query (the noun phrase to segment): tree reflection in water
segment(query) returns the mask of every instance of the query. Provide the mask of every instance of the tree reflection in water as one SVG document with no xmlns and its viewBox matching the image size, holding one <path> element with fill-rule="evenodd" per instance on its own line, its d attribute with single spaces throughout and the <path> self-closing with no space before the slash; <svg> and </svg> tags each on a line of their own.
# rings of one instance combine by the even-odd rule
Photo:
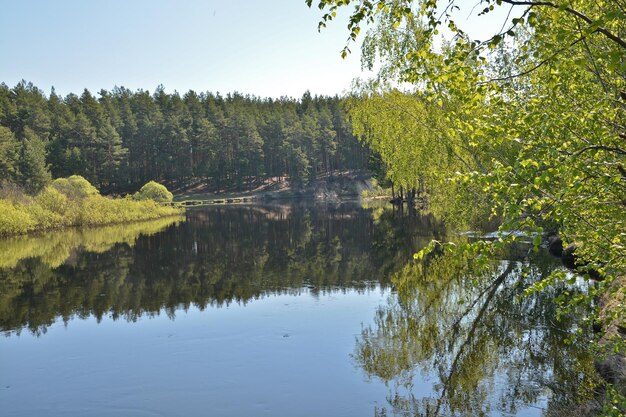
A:
<svg viewBox="0 0 626 417">
<path fill-rule="evenodd" d="M 535 404 L 543 398 L 549 398 L 544 411 L 545 415 L 572 415 L 575 406 L 576 415 L 583 415 L 585 409 L 590 409 L 599 382 L 588 353 L 578 341 L 585 311 L 576 311 L 558 319 L 554 299 L 562 291 L 576 292 L 577 288 L 561 286 L 523 298 L 524 289 L 531 283 L 550 273 L 554 266 L 553 260 L 534 252 L 527 257 L 525 248 L 518 248 L 520 253 L 503 254 L 500 261 L 481 267 L 467 255 L 438 254 L 422 262 L 412 261 L 392 277 L 398 293 L 377 311 L 373 326 L 365 327 L 357 341 L 354 357 L 358 365 L 371 377 L 381 379 L 390 387 L 389 406 L 377 409 L 376 415 L 427 416 L 478 416 L 511 414 Z M 434 378 L 429 395 L 413 393 L 413 385 Z"/>
<path fill-rule="evenodd" d="M 439 235 L 440 225 L 430 216 L 403 216 L 390 210 L 379 209 L 374 213 L 355 204 L 320 206 L 298 205 L 211 207 L 188 211 L 185 223 L 123 226 L 82 231 L 76 230 L 40 236 L 0 241 L 0 324 L 0 330 L 11 333 L 27 328 L 34 333 L 42 333 L 60 317 L 67 322 L 73 317 L 95 316 L 99 320 L 106 316 L 134 321 L 143 315 L 156 315 L 163 310 L 173 318 L 177 309 L 243 302 L 274 293 L 300 293 L 305 288 L 314 294 L 321 291 L 340 291 L 345 288 L 369 289 L 388 284 L 388 277 L 404 265 L 414 252 Z"/>
<path fill-rule="evenodd" d="M 188 211 L 186 221 L 174 220 L 139 225 L 66 232 L 0 241 L 0 330 L 10 336 L 26 329 L 40 335 L 61 317 L 67 324 L 71 319 L 88 317 L 132 320 L 164 312 L 173 318 L 178 310 L 242 303 L 271 294 L 340 291 L 348 288 L 363 291 L 381 286 L 395 288 L 394 295 L 377 312 L 372 326 L 364 328 L 357 340 L 353 360 L 372 378 L 380 379 L 389 385 L 388 405 L 377 409 L 376 415 L 427 416 L 470 416 L 512 414 L 547 397 L 546 414 L 553 415 L 590 399 L 597 384 L 589 357 L 576 338 L 590 337 L 582 325 L 585 311 L 575 311 L 558 321 L 554 298 L 566 290 L 573 294 L 579 289 L 559 287 L 521 298 L 526 286 L 551 272 L 556 265 L 550 258 L 521 247 L 482 268 L 470 256 L 430 256 L 423 264 L 412 260 L 412 255 L 433 239 L 446 240 L 446 230 L 433 216 L 412 216 L 386 209 L 344 205 L 312 205 L 212 207 Z M 569 336 L 575 342 L 569 346 L 564 342 Z"/>
</svg>

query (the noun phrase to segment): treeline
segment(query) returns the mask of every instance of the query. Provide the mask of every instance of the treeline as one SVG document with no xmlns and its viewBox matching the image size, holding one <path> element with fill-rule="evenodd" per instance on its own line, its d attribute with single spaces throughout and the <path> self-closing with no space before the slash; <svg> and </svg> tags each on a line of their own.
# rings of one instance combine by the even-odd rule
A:
<svg viewBox="0 0 626 417">
<path fill-rule="evenodd" d="M 295 186 L 304 186 L 319 174 L 340 170 L 366 168 L 369 152 L 354 137 L 340 97 L 313 97 L 308 93 L 298 100 L 292 98 L 264 99 L 234 93 L 223 97 L 218 94 L 189 92 L 167 94 L 161 86 L 153 94 L 143 90 L 134 91 L 121 87 L 100 91 L 97 97 L 86 89 L 80 96 L 72 93 L 63 98 L 53 90 L 49 96 L 32 84 L 23 81 L 12 88 L 0 83 L 0 179 L 19 184 L 31 192 L 40 190 L 52 178 L 81 175 L 106 192 L 128 192 L 151 180 L 177 185 L 196 179 L 208 182 L 217 189 L 244 188 L 271 177 L 288 177 Z"/>
</svg>

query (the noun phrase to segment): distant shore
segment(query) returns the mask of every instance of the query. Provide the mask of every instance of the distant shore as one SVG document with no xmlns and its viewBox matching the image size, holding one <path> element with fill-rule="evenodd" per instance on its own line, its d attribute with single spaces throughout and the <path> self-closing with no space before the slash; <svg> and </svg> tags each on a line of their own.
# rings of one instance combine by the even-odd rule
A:
<svg viewBox="0 0 626 417">
<path fill-rule="evenodd" d="M 191 206 L 196 205 L 219 204 L 237 204 L 263 201 L 309 199 L 318 201 L 337 202 L 344 200 L 361 198 L 370 199 L 391 198 L 385 194 L 377 193 L 374 188 L 375 182 L 369 173 L 362 171 L 346 171 L 320 176 L 306 186 L 301 187 L 293 186 L 285 177 L 276 177 L 259 184 L 249 190 L 218 190 L 204 184 L 199 184 L 184 190 L 175 191 L 173 205 Z"/>
</svg>

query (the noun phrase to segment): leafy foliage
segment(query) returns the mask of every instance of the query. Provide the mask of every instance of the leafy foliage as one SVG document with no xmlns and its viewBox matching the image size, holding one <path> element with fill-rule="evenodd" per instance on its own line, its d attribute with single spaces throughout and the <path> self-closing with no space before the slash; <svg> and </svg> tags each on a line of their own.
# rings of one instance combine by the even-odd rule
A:
<svg viewBox="0 0 626 417">
<path fill-rule="evenodd" d="M 62 193 L 69 198 L 73 200 L 81 199 L 90 196 L 99 195 L 99 191 L 85 179 L 81 176 L 77 175 L 73 175 L 67 178 L 57 178 L 52 182 L 51 187 Z"/>
<path fill-rule="evenodd" d="M 175 215 L 182 213 L 180 209 L 162 206 L 154 200 L 136 201 L 130 198 L 117 199 L 104 197 L 84 178 L 76 176 L 65 179 L 58 179 L 51 185 L 46 187 L 33 197 L 25 195 L 12 195 L 8 198 L 0 199 L 0 236 L 24 234 L 34 231 L 57 229 L 73 226 L 95 226 L 140 221 Z"/>
<path fill-rule="evenodd" d="M 366 88 L 360 90 L 367 100 L 356 103 L 351 112 L 357 118 L 356 131 L 382 154 L 392 176 L 406 182 L 436 170 L 440 177 L 452 179 L 450 187 L 466 186 L 482 201 L 489 200 L 493 215 L 502 218 L 501 231 L 541 232 L 546 227 L 556 227 L 567 242 L 578 242 L 580 259 L 611 275 L 625 274 L 626 270 L 626 200 L 626 163 L 624 111 L 626 106 L 624 12 L 617 2 L 556 1 L 552 2 L 519 2 L 511 0 L 486 0 L 483 9 L 472 11 L 454 0 L 442 6 L 437 0 L 357 2 L 349 24 L 351 39 L 357 35 L 362 24 L 371 28 L 364 47 L 366 60 L 379 59 L 383 69 L 376 84 L 380 89 L 376 95 Z M 469 13 L 484 15 L 505 6 L 511 9 L 500 30 L 487 39 L 474 40 L 457 25 L 457 16 Z M 352 2 L 321 0 L 318 6 L 329 12 L 323 16 L 323 23 L 333 19 L 336 9 Z M 393 92 L 393 83 L 404 82 L 414 87 L 410 95 Z M 378 121 L 373 116 L 376 110 L 386 112 Z"/>
<path fill-rule="evenodd" d="M 590 268 L 607 277 L 602 290 L 614 277 L 626 274 L 626 61 L 626 13 L 621 1 L 556 0 L 548 1 L 483 0 L 478 8 L 460 1 L 414 0 L 386 0 L 368 1 L 320 0 L 317 5 L 324 11 L 321 26 L 334 19 L 338 8 L 355 4 L 348 26 L 352 43 L 363 27 L 370 27 L 362 49 L 366 66 L 377 62 L 381 70 L 372 95 L 371 82 L 357 92 L 367 100 L 356 103 L 352 111 L 362 122 L 355 124 L 361 136 L 380 152 L 392 175 L 407 182 L 428 172 L 429 166 L 439 170 L 434 176 L 450 180 L 429 185 L 432 192 L 452 197 L 471 195 L 480 202 L 488 202 L 493 218 L 499 219 L 500 239 L 491 246 L 508 246 L 519 232 L 536 237 L 534 245 L 540 245 L 542 232 L 558 232 L 567 243 L 575 242 L 580 273 L 586 273 Z M 459 24 L 469 15 L 477 22 L 499 9 L 506 15 L 486 39 L 475 39 Z M 549 276 L 533 288 L 547 291 L 563 279 L 564 273 Z M 591 301 L 590 295 L 556 299 L 565 305 Z M 376 110 L 399 109 L 379 120 L 372 117 Z M 626 317 L 624 306 L 614 306 L 612 317 Z M 398 85 L 411 86 L 406 95 L 393 91 Z M 470 250 L 465 244 L 457 250 Z"/>
<path fill-rule="evenodd" d="M 35 226 L 35 222 L 29 214 L 19 205 L 13 204 L 12 202 L 4 200 L 0 200 L 0 231 L 4 234 L 22 234 L 34 229 Z"/>
<path fill-rule="evenodd" d="M 143 186 L 133 197 L 136 200 L 152 200 L 158 202 L 170 202 L 174 199 L 172 193 L 168 191 L 166 187 L 160 184 L 153 181 L 150 181 Z"/>
</svg>

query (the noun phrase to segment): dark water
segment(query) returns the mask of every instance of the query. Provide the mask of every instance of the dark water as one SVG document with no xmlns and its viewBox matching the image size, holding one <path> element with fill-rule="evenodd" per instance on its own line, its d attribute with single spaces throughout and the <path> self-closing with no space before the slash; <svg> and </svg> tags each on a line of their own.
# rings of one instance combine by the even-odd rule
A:
<svg viewBox="0 0 626 417">
<path fill-rule="evenodd" d="M 523 245 L 478 270 L 475 259 L 435 257 L 424 267 L 412 262 L 412 254 L 434 239 L 442 240 L 454 233 L 429 216 L 411 216 L 388 209 L 364 209 L 354 203 L 330 206 L 217 207 L 189 211 L 185 219 L 168 219 L 143 224 L 78 231 L 0 241 L 0 330 L 6 335 L 0 339 L 0 416 L 381 416 L 438 415 L 541 416 L 583 403 L 595 383 L 586 376 L 591 362 L 577 342 L 563 343 L 579 333 L 581 314 L 558 318 L 553 298 L 576 287 L 557 286 L 548 292 L 519 299 L 526 287 L 558 266 L 542 253 L 529 253 Z"/>
</svg>

